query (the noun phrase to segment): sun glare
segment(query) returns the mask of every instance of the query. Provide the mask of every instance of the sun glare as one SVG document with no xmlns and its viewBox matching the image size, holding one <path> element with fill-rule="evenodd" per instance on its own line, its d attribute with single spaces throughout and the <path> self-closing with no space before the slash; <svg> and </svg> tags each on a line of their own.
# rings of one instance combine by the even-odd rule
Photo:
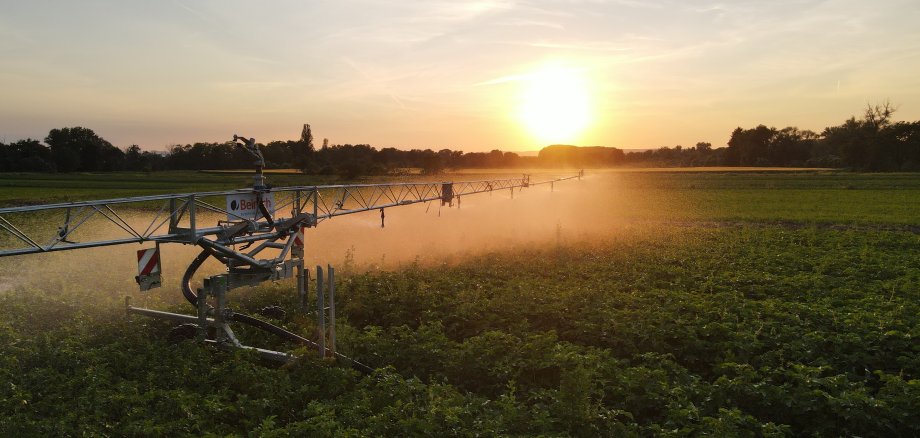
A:
<svg viewBox="0 0 920 438">
<path fill-rule="evenodd" d="M 577 143 L 581 134 L 589 124 L 591 116 L 587 82 L 581 71 L 563 67 L 546 67 L 538 71 L 524 77 L 524 84 L 519 112 L 521 120 L 535 139 L 546 144 L 553 143 Z"/>
</svg>

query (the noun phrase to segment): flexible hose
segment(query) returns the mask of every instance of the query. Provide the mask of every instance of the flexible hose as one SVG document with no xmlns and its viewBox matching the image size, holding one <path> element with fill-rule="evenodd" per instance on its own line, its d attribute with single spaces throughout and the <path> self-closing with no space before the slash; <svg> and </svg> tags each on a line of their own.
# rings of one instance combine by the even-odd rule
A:
<svg viewBox="0 0 920 438">
<path fill-rule="evenodd" d="M 196 293 L 192 291 L 191 284 L 191 279 L 195 273 L 209 256 L 212 254 L 208 249 L 204 249 L 192 262 L 186 270 L 183 276 L 181 284 L 182 292 L 185 297 L 193 306 L 197 306 L 198 297 Z"/>
<path fill-rule="evenodd" d="M 263 202 L 263 198 L 261 192 L 257 196 L 257 201 L 259 210 L 268 223 L 269 227 L 274 227 L 274 223 L 273 219 L 270 214 Z"/>
</svg>

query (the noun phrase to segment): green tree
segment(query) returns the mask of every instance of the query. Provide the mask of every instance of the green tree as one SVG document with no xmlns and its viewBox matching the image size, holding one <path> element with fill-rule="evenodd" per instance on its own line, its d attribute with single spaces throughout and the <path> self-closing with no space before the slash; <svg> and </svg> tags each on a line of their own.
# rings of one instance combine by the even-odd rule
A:
<svg viewBox="0 0 920 438">
<path fill-rule="evenodd" d="M 826 128 L 823 133 L 825 148 L 839 154 L 845 166 L 855 170 L 897 170 L 901 164 L 898 160 L 897 153 L 899 146 L 897 137 L 894 133 L 891 118 L 895 111 L 891 104 L 887 103 L 867 106 L 861 119 L 853 117 L 845 121 L 842 125 Z"/>
<path fill-rule="evenodd" d="M 0 144 L 0 171 L 52 172 L 56 169 L 52 162 L 49 148 L 38 141 L 33 139 L 25 139 L 6 145 Z"/>
<path fill-rule="evenodd" d="M 746 130 L 739 127 L 734 130 L 728 143 L 727 160 L 729 165 L 754 166 L 773 164 L 769 162 L 768 153 L 770 142 L 777 133 L 776 128 L 770 128 L 764 125 L 760 125 L 755 128 Z"/>
<path fill-rule="evenodd" d="M 81 127 L 52 129 L 45 139 L 45 143 L 50 147 L 52 157 L 58 171 L 64 172 L 81 171 L 109 171 L 122 169 L 124 162 L 124 153 L 107 141 L 100 137 L 90 129 Z"/>
<path fill-rule="evenodd" d="M 293 151 L 294 162 L 293 164 L 299 168 L 304 169 L 308 167 L 313 163 L 315 156 L 315 149 L 313 143 L 313 137 L 310 125 L 304 123 L 300 139 L 296 144 Z"/>
</svg>

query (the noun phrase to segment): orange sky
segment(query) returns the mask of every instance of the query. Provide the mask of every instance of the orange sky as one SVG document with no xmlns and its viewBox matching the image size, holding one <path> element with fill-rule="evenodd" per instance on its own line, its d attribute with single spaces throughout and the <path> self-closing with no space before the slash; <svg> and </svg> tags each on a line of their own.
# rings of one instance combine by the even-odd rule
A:
<svg viewBox="0 0 920 438">
<path fill-rule="evenodd" d="M 818 130 L 860 113 L 867 104 L 889 100 L 899 107 L 896 120 L 920 120 L 920 3 L 913 1 L 642 1 L 583 1 L 267 2 L 174 0 L 159 2 L 18 2 L 6 5 L 0 21 L 0 141 L 44 137 L 52 127 L 87 126 L 116 145 L 161 149 L 176 143 L 229 140 L 235 132 L 262 141 L 297 139 L 302 123 L 311 123 L 317 143 L 368 143 L 378 147 L 529 151 L 552 142 L 642 148 L 694 144 L 701 140 L 724 146 L 732 129 L 760 124 Z"/>
</svg>

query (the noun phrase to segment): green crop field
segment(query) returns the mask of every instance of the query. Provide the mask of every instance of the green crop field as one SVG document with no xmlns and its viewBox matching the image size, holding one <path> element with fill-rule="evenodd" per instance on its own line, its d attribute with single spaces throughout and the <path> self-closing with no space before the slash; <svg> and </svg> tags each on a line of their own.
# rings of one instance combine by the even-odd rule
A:
<svg viewBox="0 0 920 438">
<path fill-rule="evenodd" d="M 201 191 L 229 190 L 248 186 L 252 184 L 252 176 L 240 173 L 217 172 L 166 171 L 168 172 L 121 172 L 113 174 L 99 173 L 50 174 L 30 173 L 0 173 L 0 207 L 41 203 L 64 202 L 81 200 L 108 199 L 121 197 Z M 327 183 L 329 178 L 285 174 L 269 176 L 275 185 L 305 185 Z"/>
<path fill-rule="evenodd" d="M 920 178 L 920 174 L 863 174 L 816 170 L 793 172 L 733 172 L 715 168 L 708 172 L 612 170 L 589 172 L 586 180 L 528 189 L 514 199 L 491 199 L 529 213 L 508 221 L 508 234 L 530 223 L 529 236 L 484 249 L 456 246 L 430 257 L 408 254 L 381 268 L 371 259 L 337 254 L 338 330 L 340 351 L 377 370 L 368 375 L 308 352 L 296 362 L 279 367 L 244 352 L 227 352 L 189 342 L 167 343 L 168 322 L 124 315 L 124 284 L 105 271 L 73 272 L 80 262 L 62 254 L 0 259 L 0 436 L 710 436 L 920 436 Z M 248 184 L 246 175 L 180 173 L 0 176 L 3 205 L 232 188 Z M 314 332 L 312 316 L 299 311 L 292 283 L 285 281 L 234 294 L 233 306 L 249 312 L 276 303 L 289 310 L 280 324 L 307 337 Z M 156 308 L 192 313 L 173 285 L 148 296 L 131 291 L 132 298 Z M 242 328 L 238 332 L 248 345 L 295 350 L 267 334 Z M 477 220 L 489 205 L 468 200 L 450 216 Z M 275 185 L 327 183 L 305 175 L 272 175 Z M 410 236 L 434 248 L 439 240 L 417 227 Z M 476 241 L 476 230 L 468 229 L 457 241 Z M 502 227 L 503 220 L 489 217 L 488 226 Z M 435 179 L 472 179 L 467 173 Z M 399 233 L 398 223 L 379 233 Z"/>
</svg>

